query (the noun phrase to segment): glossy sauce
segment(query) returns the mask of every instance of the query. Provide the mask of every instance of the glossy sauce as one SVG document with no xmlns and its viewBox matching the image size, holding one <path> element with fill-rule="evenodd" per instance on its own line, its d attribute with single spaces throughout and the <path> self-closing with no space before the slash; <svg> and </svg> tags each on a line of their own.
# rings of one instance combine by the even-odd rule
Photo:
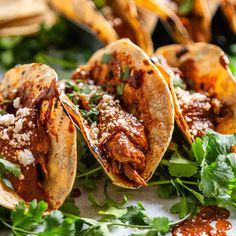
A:
<svg viewBox="0 0 236 236">
<path fill-rule="evenodd" d="M 227 220 L 229 216 L 229 212 L 226 209 L 215 206 L 202 206 L 201 209 L 200 213 L 195 217 L 191 219 L 187 220 L 180 224 L 175 226 L 172 230 L 172 235 L 175 236 L 225 236 L 227 235 L 227 231 L 231 229 L 232 227 L 231 223 Z"/>
<path fill-rule="evenodd" d="M 58 96 L 59 92 L 56 85 L 56 81 L 52 81 L 50 86 L 42 91 L 34 102 L 32 102 L 31 88 L 34 86 L 29 82 L 18 89 L 16 96 L 20 98 L 20 102 L 23 108 L 27 108 L 31 109 L 31 113 L 29 117 L 25 118 L 26 120 L 20 132 L 23 134 L 27 132 L 31 132 L 30 138 L 30 142 L 19 148 L 12 147 L 9 143 L 9 141 L 1 140 L 0 138 L 0 149 L 6 159 L 12 162 L 20 165 L 22 176 L 19 178 L 11 174 L 5 175 L 9 179 L 18 195 L 22 197 L 27 203 L 34 199 L 47 201 L 50 209 L 50 203 L 48 193 L 45 192 L 42 186 L 48 175 L 47 166 L 47 157 L 50 150 L 51 142 L 50 138 L 48 134 L 47 125 L 51 118 L 51 111 L 53 104 L 54 98 Z M 25 149 L 30 150 L 36 160 L 31 164 L 24 167 L 17 159 L 15 154 L 19 151 L 23 151 Z M 48 103 L 48 107 L 43 117 L 39 116 L 42 114 L 41 109 L 42 102 L 46 100 Z M 12 114 L 17 114 L 15 109 L 10 102 L 6 110 Z M 12 140 L 12 134 L 10 131 L 9 135 Z M 35 124 L 30 126 L 30 123 Z"/>
</svg>

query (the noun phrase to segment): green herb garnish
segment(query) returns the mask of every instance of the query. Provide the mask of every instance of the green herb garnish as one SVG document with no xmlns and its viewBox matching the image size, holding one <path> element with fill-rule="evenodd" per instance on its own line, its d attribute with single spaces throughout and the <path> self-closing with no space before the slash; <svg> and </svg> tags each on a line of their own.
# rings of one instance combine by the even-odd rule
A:
<svg viewBox="0 0 236 236">
<path fill-rule="evenodd" d="M 126 80 L 129 75 L 130 71 L 129 72 L 129 67 L 130 66 L 126 65 L 123 72 L 122 72 L 120 77 L 121 81 L 125 81 L 125 78 Z"/>
<path fill-rule="evenodd" d="M 178 12 L 176 12 L 180 15 L 184 15 L 185 16 L 187 15 L 192 11 L 193 7 L 193 0 L 182 0 L 180 3 L 179 7 L 178 5 Z"/>
<path fill-rule="evenodd" d="M 102 64 L 107 64 L 110 60 L 112 55 L 110 54 L 104 53 L 106 54 L 103 54 L 101 61 Z"/>
<path fill-rule="evenodd" d="M 12 183 L 4 176 L 9 173 L 15 175 L 16 177 L 20 177 L 21 173 L 21 170 L 19 165 L 11 162 L 5 159 L 4 160 L 2 155 L 0 155 L 0 178 L 4 183 L 6 186 L 12 189 L 13 189 L 13 187 Z"/>
</svg>

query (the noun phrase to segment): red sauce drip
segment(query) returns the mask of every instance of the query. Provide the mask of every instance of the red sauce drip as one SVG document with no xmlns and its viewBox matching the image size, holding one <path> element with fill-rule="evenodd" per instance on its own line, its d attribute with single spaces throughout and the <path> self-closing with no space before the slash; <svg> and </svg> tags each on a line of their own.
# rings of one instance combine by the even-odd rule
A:
<svg viewBox="0 0 236 236">
<path fill-rule="evenodd" d="M 195 217 L 191 219 L 185 221 L 180 224 L 176 225 L 172 230 L 172 235 L 175 236 L 200 236 L 204 235 L 213 236 L 226 236 L 227 234 L 226 230 L 227 231 L 232 228 L 232 227 L 231 223 L 227 220 L 229 216 L 229 212 L 226 209 L 217 207 L 218 206 L 203 206 L 205 207 L 201 207 L 201 210 L 199 214 Z"/>
<path fill-rule="evenodd" d="M 222 231 L 226 231 L 231 229 L 232 227 L 232 225 L 229 221 L 225 220 L 218 220 L 216 223 L 215 227 L 219 230 Z"/>
</svg>

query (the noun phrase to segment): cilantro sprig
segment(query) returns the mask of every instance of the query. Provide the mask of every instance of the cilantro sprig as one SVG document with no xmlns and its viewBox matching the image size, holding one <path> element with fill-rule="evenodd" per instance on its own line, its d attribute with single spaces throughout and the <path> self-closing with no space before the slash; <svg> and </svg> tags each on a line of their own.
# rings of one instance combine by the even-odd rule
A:
<svg viewBox="0 0 236 236">
<path fill-rule="evenodd" d="M 236 154 L 232 152 L 232 146 L 236 145 L 236 134 L 230 135 L 223 135 L 210 130 L 201 138 L 197 138 L 191 147 L 191 152 L 186 153 L 177 146 L 172 147 L 172 154 L 166 159 L 162 160 L 159 169 L 159 180 L 153 181 L 149 183 L 149 186 L 158 185 L 161 197 L 169 197 L 176 194 L 181 197 L 180 202 L 176 204 L 171 208 L 171 212 L 178 213 L 181 218 L 188 214 L 197 210 L 197 204 L 219 204 L 225 206 L 232 206 L 236 207 L 236 188 L 234 184 L 236 181 Z"/>
<path fill-rule="evenodd" d="M 49 213 L 45 214 L 48 206 L 46 202 L 33 200 L 27 208 L 24 202 L 20 202 L 11 213 L 0 207 L 0 224 L 1 224 L 15 235 L 20 236 L 31 235 L 46 236 L 55 235 L 59 236 L 86 235 L 109 236 L 113 230 L 113 228 L 118 226 L 121 227 L 143 229 L 150 233 L 165 233 L 169 231 L 171 227 L 180 222 L 171 222 L 167 217 L 155 217 L 153 218 L 149 217 L 145 209 L 139 201 L 136 206 L 129 206 L 122 209 L 116 206 L 111 207 L 105 211 L 99 213 L 104 217 L 99 221 L 87 218 L 80 217 L 79 215 L 65 212 L 63 214 L 60 210 L 55 210 Z"/>
<path fill-rule="evenodd" d="M 11 174 L 15 175 L 16 177 L 20 177 L 21 173 L 21 170 L 19 165 L 11 162 L 5 159 L 4 159 L 2 154 L 0 154 L 0 178 L 4 183 L 6 186 L 12 189 L 13 189 L 13 186 L 11 182 L 6 178 L 6 174 L 10 173 Z"/>
</svg>

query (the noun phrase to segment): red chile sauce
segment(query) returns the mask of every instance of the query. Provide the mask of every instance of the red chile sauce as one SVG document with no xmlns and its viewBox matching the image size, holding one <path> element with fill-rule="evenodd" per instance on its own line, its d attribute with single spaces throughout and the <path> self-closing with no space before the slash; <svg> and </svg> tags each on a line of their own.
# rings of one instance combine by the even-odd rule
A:
<svg viewBox="0 0 236 236">
<path fill-rule="evenodd" d="M 200 212 L 195 218 L 189 219 L 175 226 L 172 230 L 172 235 L 175 236 L 225 236 L 227 235 L 227 231 L 231 229 L 232 227 L 231 223 L 227 220 L 229 216 L 229 211 L 226 210 L 226 209 L 215 206 L 202 206 Z"/>
<path fill-rule="evenodd" d="M 26 202 L 30 202 L 34 199 L 46 201 L 49 206 L 49 210 L 51 208 L 50 199 L 47 192 L 44 191 L 42 184 L 48 174 L 47 171 L 47 157 L 50 150 L 51 141 L 48 132 L 46 122 L 50 122 L 51 117 L 50 113 L 53 105 L 53 99 L 59 96 L 59 92 L 57 86 L 56 81 L 52 81 L 51 85 L 47 88 L 42 91 L 36 100 L 32 102 L 31 88 L 33 85 L 29 82 L 18 89 L 16 96 L 21 98 L 21 103 L 22 107 L 26 107 L 32 109 L 32 112 L 30 118 L 27 118 L 27 125 L 24 125 L 21 132 L 24 133 L 27 131 L 31 131 L 34 135 L 31 136 L 31 142 L 30 146 L 24 146 L 18 150 L 29 149 L 33 154 L 35 159 L 35 163 L 26 167 L 22 165 L 15 159 L 13 157 L 16 151 L 16 149 L 10 146 L 6 141 L 0 140 L 0 151 L 2 151 L 4 147 L 7 147 L 7 151 L 8 155 L 4 153 L 7 157 L 8 160 L 14 163 L 20 164 L 21 172 L 24 177 L 23 178 L 19 178 L 11 174 L 7 174 L 6 178 L 7 177 L 13 185 L 15 190 L 17 194 L 23 198 Z M 49 104 L 47 111 L 46 110 L 45 120 L 40 120 L 40 113 L 42 102 L 47 100 Z M 15 114 L 16 112 L 12 105 L 10 105 L 5 109 L 7 110 L 11 109 L 11 113 Z M 32 128 L 28 127 L 28 122 L 32 122 L 36 126 Z"/>
</svg>

